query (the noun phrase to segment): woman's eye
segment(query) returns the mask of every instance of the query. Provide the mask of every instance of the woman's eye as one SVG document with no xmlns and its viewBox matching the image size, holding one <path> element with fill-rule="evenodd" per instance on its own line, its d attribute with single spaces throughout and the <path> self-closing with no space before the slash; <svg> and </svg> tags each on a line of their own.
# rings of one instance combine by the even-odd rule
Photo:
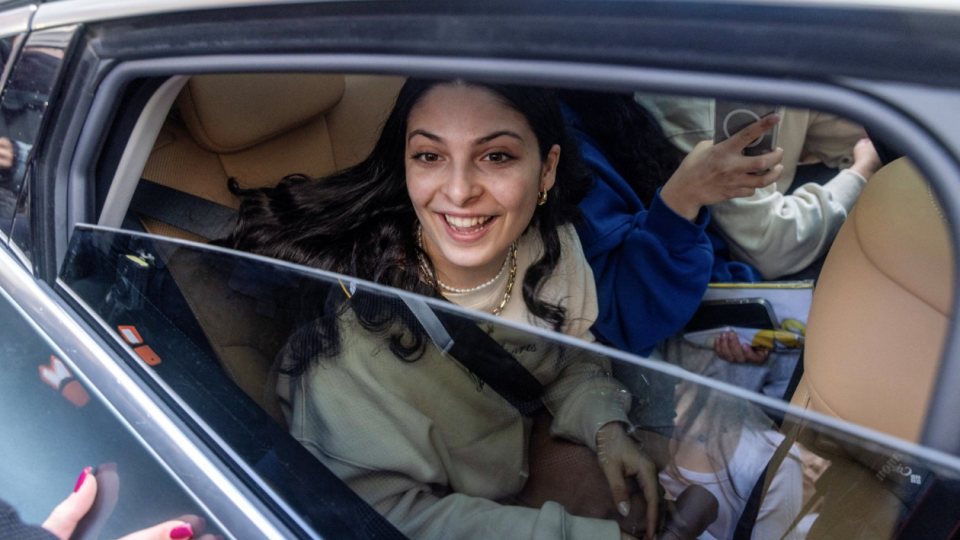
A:
<svg viewBox="0 0 960 540">
<path fill-rule="evenodd" d="M 494 152 L 486 155 L 484 158 L 487 161 L 498 163 L 502 163 L 513 159 L 512 155 L 502 152 Z"/>
<path fill-rule="evenodd" d="M 422 162 L 431 163 L 435 162 L 439 160 L 439 155 L 433 153 L 425 152 L 421 152 L 413 155 L 413 159 L 417 160 Z"/>
</svg>

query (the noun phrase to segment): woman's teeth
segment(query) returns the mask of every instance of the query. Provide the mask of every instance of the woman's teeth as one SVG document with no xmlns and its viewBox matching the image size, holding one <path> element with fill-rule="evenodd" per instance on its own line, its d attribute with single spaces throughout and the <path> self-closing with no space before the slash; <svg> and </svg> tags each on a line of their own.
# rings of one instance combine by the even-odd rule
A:
<svg viewBox="0 0 960 540">
<path fill-rule="evenodd" d="M 468 232 L 474 232 L 482 228 L 491 218 L 490 216 L 464 218 L 444 215 L 445 220 L 451 228 L 457 232 L 467 233 Z"/>
</svg>

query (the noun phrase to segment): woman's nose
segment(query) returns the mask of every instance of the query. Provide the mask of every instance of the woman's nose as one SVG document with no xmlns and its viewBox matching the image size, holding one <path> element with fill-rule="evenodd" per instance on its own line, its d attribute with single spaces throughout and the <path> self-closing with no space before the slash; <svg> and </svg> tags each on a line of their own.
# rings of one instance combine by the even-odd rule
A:
<svg viewBox="0 0 960 540">
<path fill-rule="evenodd" d="M 470 165 L 456 165 L 451 168 L 451 176 L 447 178 L 444 184 L 443 192 L 451 202 L 459 206 L 463 206 L 472 199 L 479 196 L 483 190 L 476 173 Z"/>
</svg>

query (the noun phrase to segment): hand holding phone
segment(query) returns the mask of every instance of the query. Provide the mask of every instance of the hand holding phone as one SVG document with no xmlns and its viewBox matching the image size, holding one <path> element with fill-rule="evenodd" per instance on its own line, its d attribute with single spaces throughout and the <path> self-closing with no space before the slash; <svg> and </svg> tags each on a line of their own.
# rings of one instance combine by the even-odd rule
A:
<svg viewBox="0 0 960 540">
<path fill-rule="evenodd" d="M 779 122 L 779 115 L 766 116 L 748 125 L 729 139 L 725 139 L 720 142 L 706 141 L 699 143 L 683 161 L 660 192 L 661 199 L 668 207 L 681 216 L 692 221 L 696 219 L 701 208 L 729 199 L 752 196 L 757 188 L 765 187 L 777 181 L 782 173 L 783 150 L 778 148 L 760 155 L 744 155 L 745 150 L 752 145 L 754 149 L 764 146 L 755 142 L 771 139 L 767 134 L 775 129 Z"/>
<path fill-rule="evenodd" d="M 733 137 L 751 125 L 776 112 L 777 107 L 773 105 L 717 100 L 715 106 L 715 128 L 714 143 L 717 144 Z M 742 152 L 744 156 L 758 156 L 766 154 L 777 148 L 779 125 L 774 125 L 772 129 L 760 134 L 756 137 L 748 137 Z"/>
</svg>

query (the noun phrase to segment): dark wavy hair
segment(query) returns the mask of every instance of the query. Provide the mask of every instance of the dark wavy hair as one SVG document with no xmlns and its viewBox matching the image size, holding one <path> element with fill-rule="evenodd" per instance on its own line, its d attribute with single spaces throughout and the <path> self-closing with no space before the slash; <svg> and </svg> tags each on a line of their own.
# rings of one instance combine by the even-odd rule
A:
<svg viewBox="0 0 960 540">
<path fill-rule="evenodd" d="M 631 94 L 616 94 L 579 90 L 564 90 L 559 92 L 559 98 L 578 116 L 576 127 L 595 140 L 619 175 L 624 178 L 641 200 L 646 208 L 650 207 L 657 190 L 665 184 L 677 169 L 685 154 L 666 137 L 659 123 L 643 106 L 636 102 Z"/>
<path fill-rule="evenodd" d="M 287 176 L 274 188 L 242 189 L 231 179 L 230 190 L 242 198 L 237 226 L 231 234 L 215 244 L 318 268 L 441 299 L 441 295 L 424 280 L 417 262 L 420 251 L 413 235 L 417 218 L 406 188 L 405 171 L 407 121 L 411 111 L 436 85 L 453 84 L 480 87 L 495 93 L 506 105 L 522 113 L 537 138 L 541 159 L 545 159 L 554 143 L 561 146 L 555 184 L 545 205 L 537 207 L 527 230 L 535 228 L 543 243 L 543 255 L 527 271 L 522 282 L 522 298 L 531 313 L 559 330 L 565 324 L 565 308 L 539 299 L 541 288 L 561 259 L 561 244 L 557 228 L 579 217 L 578 205 L 589 188 L 589 174 L 580 161 L 576 143 L 569 135 L 555 94 L 549 89 L 477 82 L 410 79 L 404 84 L 371 154 L 359 164 L 318 181 L 299 174 Z M 401 303 L 360 294 L 349 303 L 366 329 L 388 332 L 399 319 L 402 328 L 390 336 L 390 348 L 399 359 L 413 362 L 423 354 L 424 334 L 418 323 L 405 316 Z M 329 294 L 326 301 L 325 314 L 299 330 L 292 339 L 293 374 L 302 373 L 316 356 L 332 357 L 340 352 L 340 336 L 336 321 L 346 308 L 346 295 Z"/>
</svg>

